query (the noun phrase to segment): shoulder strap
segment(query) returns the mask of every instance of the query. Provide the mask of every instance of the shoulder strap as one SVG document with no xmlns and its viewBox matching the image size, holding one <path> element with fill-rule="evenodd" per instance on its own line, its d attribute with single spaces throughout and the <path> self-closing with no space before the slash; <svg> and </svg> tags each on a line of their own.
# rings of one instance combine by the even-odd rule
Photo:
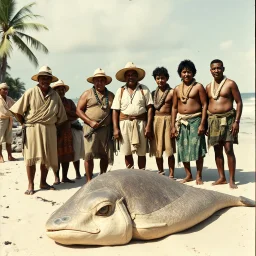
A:
<svg viewBox="0 0 256 256">
<path fill-rule="evenodd" d="M 122 86 L 121 88 L 120 101 L 122 99 L 123 93 L 125 89 L 125 86 Z M 143 89 L 141 85 L 139 85 L 139 88 L 143 96 L 145 97 Z"/>
<path fill-rule="evenodd" d="M 120 101 L 121 101 L 123 94 L 123 93 L 125 89 L 125 87 L 123 85 L 121 88 Z"/>
</svg>

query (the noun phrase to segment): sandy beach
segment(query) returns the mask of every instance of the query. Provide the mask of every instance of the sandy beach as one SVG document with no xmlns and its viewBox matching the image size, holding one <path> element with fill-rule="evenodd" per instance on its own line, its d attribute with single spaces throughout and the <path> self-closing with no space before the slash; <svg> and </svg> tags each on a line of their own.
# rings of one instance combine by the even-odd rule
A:
<svg viewBox="0 0 256 256">
<path fill-rule="evenodd" d="M 13 153 L 20 161 L 0 163 L 0 215 L 1 219 L 0 232 L 0 256 L 42 256 L 93 255 L 133 255 L 201 255 L 209 256 L 232 255 L 255 255 L 255 208 L 245 207 L 235 207 L 222 210 L 216 213 L 208 219 L 188 230 L 156 240 L 148 241 L 131 241 L 128 245 L 118 246 L 62 246 L 49 239 L 45 233 L 45 224 L 51 213 L 61 206 L 69 198 L 84 184 L 85 179 L 78 180 L 73 184 L 60 184 L 55 191 L 45 191 L 39 190 L 39 165 L 36 172 L 35 185 L 36 193 L 31 196 L 24 195 L 27 185 L 26 170 L 21 153 Z M 205 183 L 200 188 L 217 191 L 237 196 L 244 196 L 255 200 L 255 138 L 253 133 L 240 133 L 240 146 L 234 145 L 237 162 L 237 170 L 236 179 L 239 189 L 231 190 L 228 185 L 214 186 L 210 184 L 218 178 L 214 159 L 214 152 L 212 148 L 205 158 L 203 178 Z M 124 168 L 124 159 L 120 153 L 115 159 L 115 163 L 111 171 Z M 157 172 L 155 159 L 147 157 L 147 169 Z M 178 180 L 184 177 L 184 169 L 176 164 L 175 176 Z M 68 177 L 75 180 L 75 171 L 71 163 Z M 48 181 L 51 185 L 55 181 L 51 170 L 48 176 Z M 98 160 L 95 160 L 95 175 L 98 175 Z M 195 177 L 195 162 L 192 162 L 192 171 Z M 194 181 L 186 183 L 191 186 L 197 186 Z M 83 164 L 81 160 L 81 173 L 84 173 Z M 228 179 L 227 163 L 225 164 L 226 175 Z M 3 156 L 7 159 L 6 151 Z M 164 167 L 167 168 L 167 162 Z"/>
</svg>

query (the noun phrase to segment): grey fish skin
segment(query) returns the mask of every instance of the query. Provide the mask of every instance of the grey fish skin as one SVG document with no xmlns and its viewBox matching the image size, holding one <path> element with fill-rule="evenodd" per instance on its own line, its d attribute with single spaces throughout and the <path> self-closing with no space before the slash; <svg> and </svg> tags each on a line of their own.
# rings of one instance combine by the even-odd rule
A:
<svg viewBox="0 0 256 256">
<path fill-rule="evenodd" d="M 132 239 L 136 239 L 149 240 L 158 238 L 187 229 L 199 223 L 207 218 L 220 209 L 233 206 L 255 206 L 255 202 L 249 199 L 241 197 L 237 197 L 213 191 L 196 188 L 183 184 L 153 172 L 140 170 L 130 170 L 127 169 L 110 172 L 99 176 L 79 189 L 67 202 L 51 215 L 46 224 L 47 235 L 55 241 L 59 243 L 69 245 L 73 244 L 94 245 L 111 245 L 126 244 Z"/>
</svg>

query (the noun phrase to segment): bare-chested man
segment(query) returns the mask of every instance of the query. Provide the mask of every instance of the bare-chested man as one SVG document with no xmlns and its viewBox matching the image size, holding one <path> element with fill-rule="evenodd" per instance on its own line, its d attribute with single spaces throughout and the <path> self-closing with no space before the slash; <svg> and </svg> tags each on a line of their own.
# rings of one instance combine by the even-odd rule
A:
<svg viewBox="0 0 256 256">
<path fill-rule="evenodd" d="M 196 178 L 196 184 L 198 185 L 203 184 L 202 177 L 203 159 L 207 151 L 206 149 L 205 136 L 205 126 L 207 110 L 207 97 L 203 85 L 195 81 L 194 77 L 196 73 L 196 69 L 194 63 L 189 60 L 183 60 L 178 67 L 178 73 L 183 82 L 174 89 L 172 115 L 172 137 L 177 137 L 178 158 L 178 162 L 183 162 L 186 173 L 186 177 L 180 182 L 184 183 L 193 180 L 190 165 L 190 161 L 196 160 L 197 173 Z M 175 125 L 176 116 L 177 117 L 176 126 Z"/>
<path fill-rule="evenodd" d="M 171 116 L 172 106 L 173 90 L 167 82 L 169 78 L 169 74 L 167 69 L 163 67 L 157 67 L 153 72 L 153 76 L 158 86 L 156 90 L 152 92 L 152 98 L 153 96 L 155 114 L 153 127 L 154 125 L 153 134 L 154 132 L 153 140 L 151 140 L 150 154 L 155 156 L 159 174 L 165 174 L 163 164 L 163 152 L 164 150 L 167 157 L 168 157 L 169 177 L 173 179 L 174 177 L 174 172 L 175 162 L 174 153 L 176 153 L 175 140 L 174 138 L 171 138 Z"/>
<path fill-rule="evenodd" d="M 89 83 L 95 84 L 91 89 L 85 91 L 80 98 L 77 105 L 77 109 L 76 113 L 84 122 L 84 133 L 85 137 L 84 141 L 85 151 L 85 159 L 84 163 L 87 179 L 88 182 L 92 179 L 94 166 L 94 159 L 100 159 L 100 174 L 106 173 L 108 165 L 113 163 L 114 154 L 113 153 L 112 132 L 111 122 L 112 118 L 111 112 L 112 114 L 111 108 L 114 97 L 114 94 L 108 90 L 107 91 L 106 85 L 110 84 L 112 80 L 111 77 L 106 75 L 103 69 L 99 68 L 95 70 L 94 75 L 86 79 Z"/>
<path fill-rule="evenodd" d="M 221 60 L 215 59 L 210 64 L 210 71 L 214 79 L 211 83 L 207 85 L 206 90 L 209 99 L 208 112 L 208 147 L 214 146 L 215 155 L 215 159 L 219 175 L 219 179 L 213 183 L 213 185 L 226 184 L 226 179 L 224 169 L 223 147 L 224 147 L 227 157 L 230 176 L 229 183 L 231 188 L 237 188 L 235 181 L 236 158 L 233 149 L 233 143 L 238 144 L 238 140 L 239 124 L 242 112 L 243 105 L 240 93 L 237 84 L 223 75 L 225 69 Z M 235 101 L 237 105 L 236 110 L 233 107 L 233 102 Z"/>
</svg>

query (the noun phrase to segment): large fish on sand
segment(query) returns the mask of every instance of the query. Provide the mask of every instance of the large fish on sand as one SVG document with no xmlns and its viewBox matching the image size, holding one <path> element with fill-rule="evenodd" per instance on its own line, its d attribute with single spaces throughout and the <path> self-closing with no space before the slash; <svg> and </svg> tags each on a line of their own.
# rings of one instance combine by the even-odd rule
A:
<svg viewBox="0 0 256 256">
<path fill-rule="evenodd" d="M 47 235 L 58 243 L 68 245 L 74 244 L 91 245 L 113 245 L 126 244 L 132 239 L 137 239 L 146 240 L 155 239 L 187 229 L 199 223 L 207 218 L 220 209 L 233 206 L 255 206 L 255 202 L 246 198 L 233 196 L 213 191 L 196 188 L 183 184 L 153 172 L 140 170 L 118 170 L 101 175 L 91 181 L 80 189 L 62 206 L 58 210 L 54 212 L 46 223 Z"/>
</svg>

